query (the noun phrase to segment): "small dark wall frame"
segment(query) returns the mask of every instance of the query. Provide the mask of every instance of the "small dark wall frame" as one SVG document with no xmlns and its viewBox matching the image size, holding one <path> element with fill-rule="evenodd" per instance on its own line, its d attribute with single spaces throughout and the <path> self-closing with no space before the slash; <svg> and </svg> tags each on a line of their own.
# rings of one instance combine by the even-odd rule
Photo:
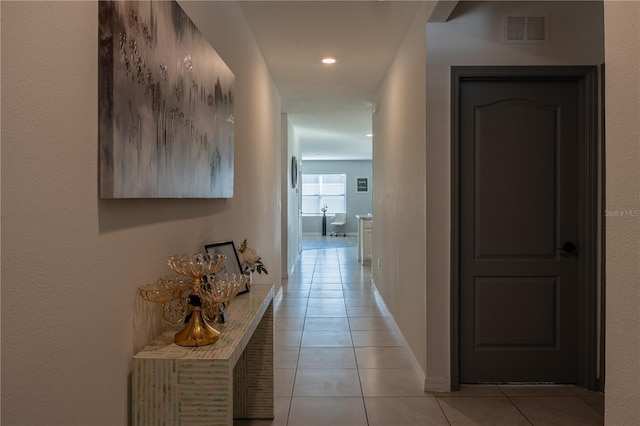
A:
<svg viewBox="0 0 640 426">
<path fill-rule="evenodd" d="M 368 193 L 369 191 L 369 178 L 367 177 L 356 177 L 356 192 L 359 193 Z"/>
<path fill-rule="evenodd" d="M 239 274 L 243 273 L 238 254 L 233 241 L 222 242 L 203 245 L 206 253 L 215 254 L 219 253 L 226 255 L 226 260 L 223 266 L 218 273 Z M 246 285 L 238 294 L 243 294 L 250 291 L 250 285 L 248 282 Z"/>
<path fill-rule="evenodd" d="M 298 162 L 296 156 L 292 156 L 291 165 L 291 185 L 294 190 L 297 186 L 298 180 Z"/>
</svg>

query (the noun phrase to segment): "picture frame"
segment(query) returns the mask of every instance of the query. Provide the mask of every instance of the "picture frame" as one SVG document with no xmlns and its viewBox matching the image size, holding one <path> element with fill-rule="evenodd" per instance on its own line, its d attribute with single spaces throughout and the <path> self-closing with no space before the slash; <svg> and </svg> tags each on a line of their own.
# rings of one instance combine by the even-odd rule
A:
<svg viewBox="0 0 640 426">
<path fill-rule="evenodd" d="M 218 253 L 226 255 L 226 260 L 222 268 L 217 273 L 243 274 L 242 266 L 234 243 L 233 241 L 225 241 L 223 242 L 213 243 L 204 245 L 204 251 L 207 253 L 214 254 Z M 250 285 L 248 281 L 246 285 L 238 294 L 238 295 L 246 293 L 250 291 Z"/>
<path fill-rule="evenodd" d="M 355 178 L 356 188 L 356 193 L 368 193 L 369 191 L 369 177 L 357 177 Z"/>
</svg>

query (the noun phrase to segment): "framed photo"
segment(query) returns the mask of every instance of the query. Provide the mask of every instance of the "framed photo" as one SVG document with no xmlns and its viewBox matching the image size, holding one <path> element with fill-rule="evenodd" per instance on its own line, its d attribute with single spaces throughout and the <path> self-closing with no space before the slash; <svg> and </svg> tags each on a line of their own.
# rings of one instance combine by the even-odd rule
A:
<svg viewBox="0 0 640 426">
<path fill-rule="evenodd" d="M 217 273 L 239 274 L 243 273 L 241 264 L 233 241 L 225 241 L 227 242 L 222 242 L 204 245 L 205 252 L 213 254 L 220 253 L 226 255 L 226 260 L 222 268 Z M 242 294 L 250 291 L 250 286 L 248 282 L 247 285 L 237 294 Z"/>
<path fill-rule="evenodd" d="M 369 191 L 369 177 L 356 177 L 356 192 L 359 193 L 368 193 Z"/>
</svg>

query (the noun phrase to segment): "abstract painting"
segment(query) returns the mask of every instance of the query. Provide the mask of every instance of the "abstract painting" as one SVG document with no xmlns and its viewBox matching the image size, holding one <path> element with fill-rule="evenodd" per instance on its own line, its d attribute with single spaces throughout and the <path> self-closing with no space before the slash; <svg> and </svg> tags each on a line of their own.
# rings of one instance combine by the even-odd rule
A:
<svg viewBox="0 0 640 426">
<path fill-rule="evenodd" d="M 100 198 L 232 198 L 234 173 L 234 75 L 190 19 L 175 1 L 99 1 L 99 164 Z"/>
</svg>

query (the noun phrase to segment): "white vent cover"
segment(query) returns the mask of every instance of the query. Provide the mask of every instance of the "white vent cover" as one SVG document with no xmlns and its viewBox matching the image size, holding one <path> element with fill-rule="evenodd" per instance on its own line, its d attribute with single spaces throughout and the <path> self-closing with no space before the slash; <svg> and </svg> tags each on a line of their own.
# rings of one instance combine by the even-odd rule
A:
<svg viewBox="0 0 640 426">
<path fill-rule="evenodd" d="M 503 43 L 547 43 L 549 38 L 548 23 L 548 15 L 520 16 L 522 15 L 505 15 L 503 21 Z"/>
</svg>

